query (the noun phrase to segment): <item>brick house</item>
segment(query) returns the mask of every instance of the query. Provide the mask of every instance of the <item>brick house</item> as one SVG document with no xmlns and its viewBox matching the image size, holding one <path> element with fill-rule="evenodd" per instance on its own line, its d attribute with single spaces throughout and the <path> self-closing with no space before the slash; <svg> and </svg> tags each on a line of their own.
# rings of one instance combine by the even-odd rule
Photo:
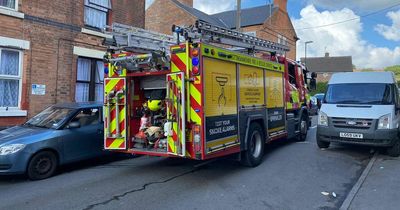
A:
<svg viewBox="0 0 400 210">
<path fill-rule="evenodd" d="M 287 57 L 296 60 L 296 42 L 298 38 L 291 21 L 287 12 L 287 0 L 274 0 L 274 4 L 244 9 L 241 10 L 241 30 L 257 37 L 288 45 L 291 50 L 287 53 Z M 228 11 L 211 15 L 205 13 L 193 8 L 193 0 L 155 0 L 153 4 L 146 10 L 146 18 L 145 23 L 146 29 L 161 32 L 159 33 L 171 34 L 171 24 L 182 25 L 191 25 L 198 19 L 223 27 L 234 29 L 236 28 L 236 10 Z"/>
<path fill-rule="evenodd" d="M 0 127 L 15 125 L 22 123 L 27 119 L 52 104 L 63 102 L 80 101 L 102 101 L 103 64 L 102 58 L 106 49 L 101 43 L 107 35 L 101 32 L 102 28 L 109 23 L 116 22 L 144 28 L 145 0 L 130 1 L 126 0 L 80 0 L 72 1 L 54 0 L 50 1 L 42 0 L 0 0 Z"/>
</svg>

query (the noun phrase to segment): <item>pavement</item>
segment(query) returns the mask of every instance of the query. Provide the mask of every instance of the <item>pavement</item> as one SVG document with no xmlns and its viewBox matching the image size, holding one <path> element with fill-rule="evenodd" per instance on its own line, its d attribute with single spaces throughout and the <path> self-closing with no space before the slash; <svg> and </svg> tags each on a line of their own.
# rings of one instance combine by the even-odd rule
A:
<svg viewBox="0 0 400 210">
<path fill-rule="evenodd" d="M 351 203 L 349 209 L 373 209 L 398 210 L 400 205 L 400 158 L 395 158 L 389 157 L 385 155 L 377 155 L 376 161 L 374 162 L 372 167 L 357 193 Z"/>
<path fill-rule="evenodd" d="M 373 156 L 368 147 L 359 147 L 340 145 L 333 145 L 329 149 L 321 150 L 316 146 L 315 137 L 316 130 L 314 126 L 310 131 L 305 142 L 282 141 L 267 145 L 266 153 L 263 162 L 256 168 L 243 167 L 235 161 L 227 159 L 218 159 L 198 167 L 201 162 L 181 159 L 149 157 L 107 159 L 86 161 L 62 167 L 57 175 L 46 180 L 30 181 L 22 176 L 0 176 L 0 209 L 138 209 L 329 209 L 339 209 L 357 182 Z M 382 155 L 377 158 L 370 171 L 351 203 L 350 209 L 398 209 L 400 202 L 398 189 L 399 160 Z"/>
</svg>

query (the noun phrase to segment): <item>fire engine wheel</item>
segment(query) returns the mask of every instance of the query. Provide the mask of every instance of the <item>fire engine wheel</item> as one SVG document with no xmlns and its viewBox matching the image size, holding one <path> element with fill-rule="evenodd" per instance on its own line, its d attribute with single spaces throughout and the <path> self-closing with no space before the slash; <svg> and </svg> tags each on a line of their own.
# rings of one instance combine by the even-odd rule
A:
<svg viewBox="0 0 400 210">
<path fill-rule="evenodd" d="M 297 137 L 297 141 L 301 142 L 305 141 L 307 136 L 308 130 L 308 126 L 307 115 L 303 115 L 300 119 L 299 128 L 299 133 Z"/>
<path fill-rule="evenodd" d="M 48 151 L 43 151 L 34 155 L 31 159 L 28 165 L 27 172 L 29 179 L 34 180 L 38 180 L 47 178 L 53 175 L 56 170 L 57 166 L 57 159 L 56 155 L 52 152 Z"/>
<path fill-rule="evenodd" d="M 243 151 L 242 153 L 241 162 L 242 164 L 250 167 L 254 167 L 259 165 L 262 161 L 263 156 L 264 152 L 265 141 L 264 137 L 264 133 L 261 127 L 258 123 L 252 123 L 250 126 L 248 135 L 247 140 L 247 150 Z"/>
</svg>

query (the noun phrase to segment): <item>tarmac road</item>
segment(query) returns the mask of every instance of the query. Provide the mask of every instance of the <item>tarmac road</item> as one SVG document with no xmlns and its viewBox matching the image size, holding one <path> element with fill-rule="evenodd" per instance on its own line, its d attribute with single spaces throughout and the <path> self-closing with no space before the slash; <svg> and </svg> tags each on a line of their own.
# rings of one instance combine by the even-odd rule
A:
<svg viewBox="0 0 400 210">
<path fill-rule="evenodd" d="M 0 209 L 229 209 L 335 209 L 339 208 L 362 172 L 372 155 L 369 148 L 333 145 L 329 150 L 321 150 L 317 148 L 315 141 L 316 128 L 311 128 L 306 142 L 298 143 L 292 141 L 278 142 L 268 145 L 263 163 L 255 168 L 244 167 L 232 160 L 222 159 L 209 163 L 200 167 L 193 167 L 201 162 L 176 159 L 170 159 L 146 156 L 129 159 L 120 159 L 112 161 L 104 160 L 100 161 L 94 160 L 63 167 L 57 176 L 42 181 L 30 181 L 23 177 L 7 176 L 0 177 Z M 330 195 L 324 195 L 320 192 L 328 192 Z M 331 195 L 335 191 L 336 197 Z"/>
</svg>

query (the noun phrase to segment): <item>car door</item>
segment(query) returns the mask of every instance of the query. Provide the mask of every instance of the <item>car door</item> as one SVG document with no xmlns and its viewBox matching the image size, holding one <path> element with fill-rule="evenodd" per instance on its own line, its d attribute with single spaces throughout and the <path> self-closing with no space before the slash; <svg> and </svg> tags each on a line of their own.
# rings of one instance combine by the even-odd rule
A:
<svg viewBox="0 0 400 210">
<path fill-rule="evenodd" d="M 100 108 L 85 108 L 79 110 L 75 117 L 73 117 L 70 123 L 75 122 L 79 122 L 79 127 L 71 127 L 67 125 L 65 129 L 69 129 L 68 130 L 63 138 L 63 151 L 65 159 L 67 162 L 85 159 L 87 158 L 94 157 L 101 154 L 102 150 L 103 136 L 103 128 L 102 123 L 101 112 Z"/>
</svg>

